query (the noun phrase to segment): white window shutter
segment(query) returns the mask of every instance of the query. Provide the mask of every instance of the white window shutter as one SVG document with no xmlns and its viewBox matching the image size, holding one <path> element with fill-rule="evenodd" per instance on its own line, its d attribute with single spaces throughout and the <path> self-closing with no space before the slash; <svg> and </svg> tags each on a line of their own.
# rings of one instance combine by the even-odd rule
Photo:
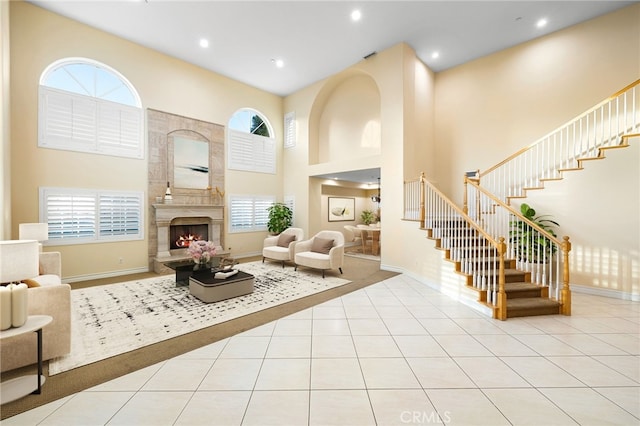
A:
<svg viewBox="0 0 640 426">
<path fill-rule="evenodd" d="M 296 129 L 295 112 L 290 112 L 284 115 L 284 148 L 290 148 L 296 146 Z"/>
<path fill-rule="evenodd" d="M 275 141 L 271 138 L 228 129 L 228 169 L 275 174 L 276 168 Z"/>
</svg>

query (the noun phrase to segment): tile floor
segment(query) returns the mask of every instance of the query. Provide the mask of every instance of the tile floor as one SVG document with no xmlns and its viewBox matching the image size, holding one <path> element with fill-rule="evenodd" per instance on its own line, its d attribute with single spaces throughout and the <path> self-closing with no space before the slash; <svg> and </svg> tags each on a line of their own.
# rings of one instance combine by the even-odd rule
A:
<svg viewBox="0 0 640 426">
<path fill-rule="evenodd" d="M 517 318 L 503 322 L 480 317 L 475 311 L 402 275 L 369 287 L 57 401 L 2 421 L 2 425 L 294 425 L 407 425 L 430 424 L 473 425 L 640 425 L 640 303 L 574 293 L 573 315 Z"/>
</svg>

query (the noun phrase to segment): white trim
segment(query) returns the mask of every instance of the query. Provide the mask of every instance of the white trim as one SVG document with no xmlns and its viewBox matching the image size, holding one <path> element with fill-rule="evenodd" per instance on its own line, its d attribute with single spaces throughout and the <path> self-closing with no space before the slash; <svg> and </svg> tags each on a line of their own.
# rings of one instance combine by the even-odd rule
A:
<svg viewBox="0 0 640 426">
<path fill-rule="evenodd" d="M 77 282 L 100 279 L 116 277 L 126 275 L 149 272 L 151 270 L 147 267 L 141 267 L 137 268 L 94 274 L 79 275 L 67 277 L 62 277 L 62 281 L 65 283 L 70 283 Z M 176 275 L 174 274 L 168 274 L 171 275 Z"/>
<path fill-rule="evenodd" d="M 570 284 L 570 288 L 572 292 L 577 293 L 586 294 L 616 299 L 638 302 L 640 301 L 640 294 L 636 293 L 631 293 L 618 290 L 598 288 L 594 287 L 576 284 Z"/>
</svg>

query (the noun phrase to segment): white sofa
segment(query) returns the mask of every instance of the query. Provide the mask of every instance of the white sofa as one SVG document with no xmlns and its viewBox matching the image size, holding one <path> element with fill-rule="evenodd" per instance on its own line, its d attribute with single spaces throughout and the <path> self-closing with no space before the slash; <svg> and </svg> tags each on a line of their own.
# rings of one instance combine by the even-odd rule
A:
<svg viewBox="0 0 640 426">
<path fill-rule="evenodd" d="M 265 259 L 271 259 L 281 261 L 283 269 L 286 261 L 294 261 L 295 245 L 304 238 L 304 231 L 300 228 L 287 228 L 279 235 L 266 237 L 263 243 L 263 250 L 262 252 L 264 264 Z"/>
<path fill-rule="evenodd" d="M 342 275 L 342 269 L 344 258 L 344 236 L 341 231 L 319 231 L 315 236 L 308 240 L 302 241 L 296 244 L 294 261 L 296 271 L 298 266 L 303 266 L 322 270 L 322 275 L 324 279 L 325 270 L 338 269 Z"/>
<path fill-rule="evenodd" d="M 29 281 L 31 285 L 38 283 L 40 287 L 29 287 L 28 292 L 28 315 L 48 315 L 53 318 L 52 322 L 43 329 L 42 337 L 43 349 L 43 360 L 47 360 L 70 353 L 71 345 L 71 286 L 61 283 L 61 254 L 57 252 L 41 252 L 39 256 L 39 275 L 35 277 L 25 277 L 25 281 Z M 3 340 L 0 345 L 0 371 L 2 372 L 37 363 L 37 345 L 35 333 L 22 335 Z"/>
</svg>

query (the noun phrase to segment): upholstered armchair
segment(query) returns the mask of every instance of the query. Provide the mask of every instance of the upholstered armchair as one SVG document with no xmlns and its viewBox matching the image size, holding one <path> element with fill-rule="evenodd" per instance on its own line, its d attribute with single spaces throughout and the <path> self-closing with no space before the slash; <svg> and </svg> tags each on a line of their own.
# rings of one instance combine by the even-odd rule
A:
<svg viewBox="0 0 640 426">
<path fill-rule="evenodd" d="M 284 269 L 285 261 L 294 261 L 294 249 L 296 244 L 304 239 L 304 231 L 300 228 L 286 228 L 283 232 L 276 236 L 269 236 L 264 240 L 262 253 L 263 257 L 263 264 L 265 259 L 277 260 L 282 262 L 282 266 Z"/>
<path fill-rule="evenodd" d="M 348 242 L 356 242 L 361 239 L 361 229 L 356 227 L 352 225 L 346 225 L 344 226 L 345 232 L 345 241 Z"/>
<path fill-rule="evenodd" d="M 342 268 L 344 257 L 344 235 L 338 231 L 319 231 L 313 238 L 297 243 L 295 247 L 295 255 L 294 259 L 296 271 L 298 266 L 303 266 L 322 270 L 322 276 L 325 277 L 325 270 L 338 269 L 342 275 Z"/>
</svg>

